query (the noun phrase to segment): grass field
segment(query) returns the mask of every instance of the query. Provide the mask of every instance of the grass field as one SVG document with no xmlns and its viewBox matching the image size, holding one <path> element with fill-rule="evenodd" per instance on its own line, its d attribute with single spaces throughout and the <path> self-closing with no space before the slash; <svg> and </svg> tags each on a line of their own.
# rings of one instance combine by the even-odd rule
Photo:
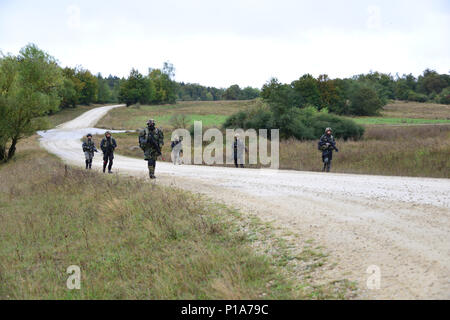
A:
<svg viewBox="0 0 450 320">
<path fill-rule="evenodd" d="M 220 126 L 228 116 L 242 109 L 253 105 L 256 101 L 220 101 L 204 102 L 201 101 L 197 102 L 182 102 L 172 105 L 144 106 L 133 106 L 113 109 L 96 125 L 101 128 L 122 129 L 135 129 L 145 127 L 148 119 L 152 118 L 156 120 L 157 125 L 167 129 L 172 127 L 170 120 L 174 114 L 187 116 L 187 125 L 193 124 L 194 120 L 203 121 L 203 126 Z"/>
<path fill-rule="evenodd" d="M 307 255 L 315 246 L 305 246 L 304 253 L 291 257 L 280 241 L 270 237 L 270 247 L 276 254 L 260 254 L 252 247 L 258 242 L 260 247 L 272 230 L 259 222 L 197 196 L 175 189 L 163 187 L 131 178 L 105 175 L 74 168 L 66 169 L 59 160 L 39 148 L 36 140 L 31 138 L 22 142 L 14 161 L 0 165 L 0 242 L 0 299 L 255 299 L 346 298 L 353 294 L 354 286 L 344 280 L 318 286 L 310 283 L 311 265 L 326 264 L 326 258 Z M 81 269 L 81 290 L 68 290 L 66 268 L 71 265 L 78 265 Z M 287 263 L 293 261 L 304 263 L 307 256 L 303 275 L 291 275 Z"/>
<path fill-rule="evenodd" d="M 334 155 L 332 171 L 336 172 L 410 176 L 450 178 L 450 119 L 450 107 L 436 104 L 393 102 L 385 107 L 381 117 L 360 117 L 352 119 L 366 126 L 366 133 L 363 139 L 359 141 L 338 141 L 340 152 Z M 280 143 L 280 168 L 285 169 L 320 171 L 322 167 L 321 154 L 317 149 L 316 141 L 300 141 L 291 139 Z M 143 107 L 139 110 L 128 109 L 124 108 L 117 109 L 101 120 L 102 126 L 109 128 L 132 128 L 143 127 L 146 117 L 141 113 L 149 112 L 147 118 L 152 116 L 151 110 L 157 110 L 157 115 L 170 119 L 171 115 L 163 115 L 168 107 L 172 113 L 174 106 L 157 106 L 155 107 Z M 212 115 L 223 116 L 252 106 L 253 101 L 239 101 L 218 103 L 204 102 L 178 103 L 175 110 L 182 110 L 187 115 L 191 112 L 204 115 L 213 119 Z M 139 158 L 143 158 L 143 153 L 137 146 L 137 133 L 115 134 L 119 147 L 118 152 L 125 155 Z M 168 126 L 163 126 L 165 134 L 165 145 L 162 149 L 164 158 L 170 162 L 170 135 L 172 127 Z M 139 121 L 132 115 L 140 112 Z M 123 125 L 127 123 L 135 123 L 136 126 Z M 220 127 L 221 122 L 217 121 L 215 125 Z M 212 126 L 210 120 L 206 126 Z M 116 123 L 116 127 L 109 123 Z"/>
</svg>

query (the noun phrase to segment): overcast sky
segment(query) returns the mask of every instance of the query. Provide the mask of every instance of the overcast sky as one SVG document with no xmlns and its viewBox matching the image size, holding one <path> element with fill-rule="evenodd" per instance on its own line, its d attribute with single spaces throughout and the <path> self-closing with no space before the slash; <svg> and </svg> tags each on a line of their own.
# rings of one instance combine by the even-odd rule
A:
<svg viewBox="0 0 450 320">
<path fill-rule="evenodd" d="M 0 51 L 15 54 L 28 43 L 34 43 L 58 59 L 62 66 L 81 65 L 95 73 L 101 72 L 105 76 L 112 74 L 125 77 L 133 66 L 146 75 L 149 67 L 161 67 L 164 60 L 173 63 L 176 70 L 176 80 L 226 88 L 232 84 L 260 87 L 272 76 L 284 82 L 295 80 L 306 72 L 317 76 L 324 73 L 332 77 L 346 77 L 372 70 L 395 74 L 412 73 L 417 76 L 427 67 L 447 74 L 450 69 L 450 0 L 408 1 L 398 0 L 384 1 L 344 1 L 230 0 L 216 1 L 212 0 L 104 1 L 93 0 L 53 1 L 0 0 Z"/>
</svg>

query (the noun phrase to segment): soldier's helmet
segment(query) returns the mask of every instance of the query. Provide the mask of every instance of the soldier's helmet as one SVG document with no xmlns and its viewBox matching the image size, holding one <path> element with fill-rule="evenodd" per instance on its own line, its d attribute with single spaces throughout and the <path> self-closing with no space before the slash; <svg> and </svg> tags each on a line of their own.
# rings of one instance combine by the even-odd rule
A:
<svg viewBox="0 0 450 320">
<path fill-rule="evenodd" d="M 155 124 L 155 120 L 153 119 L 149 119 L 147 122 L 147 126 L 149 126 L 153 124 L 154 125 Z"/>
<path fill-rule="evenodd" d="M 85 136 L 88 137 L 92 137 L 92 135 L 93 134 L 89 133 Z"/>
<path fill-rule="evenodd" d="M 110 131 L 106 131 L 105 134 L 106 137 L 108 134 L 111 135 L 111 132 Z"/>
<path fill-rule="evenodd" d="M 332 132 L 332 129 L 329 127 L 328 126 L 325 130 L 325 133 L 329 132 L 328 131 Z"/>
</svg>

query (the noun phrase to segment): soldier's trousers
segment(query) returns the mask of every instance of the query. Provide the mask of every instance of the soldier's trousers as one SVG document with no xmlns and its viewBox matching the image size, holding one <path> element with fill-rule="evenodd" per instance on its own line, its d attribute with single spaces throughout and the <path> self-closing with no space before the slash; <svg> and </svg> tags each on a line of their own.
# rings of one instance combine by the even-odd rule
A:
<svg viewBox="0 0 450 320">
<path fill-rule="evenodd" d="M 150 178 L 153 178 L 154 176 L 156 164 L 156 159 L 149 159 L 147 160 L 148 164 L 149 174 Z"/>
<path fill-rule="evenodd" d="M 103 158 L 103 171 L 104 173 L 107 165 L 108 165 L 108 171 L 112 171 L 111 170 L 113 164 L 114 154 L 111 152 L 107 153 L 104 153 Z M 109 165 L 108 163 L 109 161 Z"/>
<path fill-rule="evenodd" d="M 326 151 L 328 152 L 323 152 L 322 157 L 322 159 L 324 164 L 322 172 L 323 171 L 331 172 L 330 171 L 331 167 L 332 155 L 332 151 Z"/>
<path fill-rule="evenodd" d="M 92 152 L 87 151 L 83 153 L 85 153 L 86 170 L 87 169 L 92 167 L 92 162 L 94 155 L 94 153 Z"/>
</svg>

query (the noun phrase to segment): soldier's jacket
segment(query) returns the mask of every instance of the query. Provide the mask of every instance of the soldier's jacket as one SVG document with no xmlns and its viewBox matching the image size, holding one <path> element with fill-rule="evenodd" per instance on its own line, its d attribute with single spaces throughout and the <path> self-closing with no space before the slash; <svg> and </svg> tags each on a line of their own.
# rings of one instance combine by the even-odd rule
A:
<svg viewBox="0 0 450 320">
<path fill-rule="evenodd" d="M 92 153 L 96 151 L 97 151 L 97 149 L 94 142 L 91 140 L 87 140 L 83 142 L 82 146 L 83 152 L 88 152 Z"/>
<path fill-rule="evenodd" d="M 159 151 L 154 145 L 151 138 L 157 143 L 160 149 L 164 143 L 164 136 L 162 131 L 158 127 L 151 131 L 148 127 L 139 132 L 139 145 L 144 152 L 145 160 L 153 159 L 155 160 L 161 154 Z"/>
<path fill-rule="evenodd" d="M 323 134 L 320 139 L 318 143 L 318 149 L 321 151 L 325 153 L 332 152 L 335 146 L 335 140 L 333 136 L 333 135 L 328 136 L 327 134 Z M 329 144 L 327 148 L 327 143 Z"/>
<path fill-rule="evenodd" d="M 117 146 L 117 144 L 114 138 L 111 135 L 110 139 L 104 138 L 102 140 L 100 144 L 100 147 L 104 154 L 109 154 L 114 152 L 114 150 Z"/>
</svg>

